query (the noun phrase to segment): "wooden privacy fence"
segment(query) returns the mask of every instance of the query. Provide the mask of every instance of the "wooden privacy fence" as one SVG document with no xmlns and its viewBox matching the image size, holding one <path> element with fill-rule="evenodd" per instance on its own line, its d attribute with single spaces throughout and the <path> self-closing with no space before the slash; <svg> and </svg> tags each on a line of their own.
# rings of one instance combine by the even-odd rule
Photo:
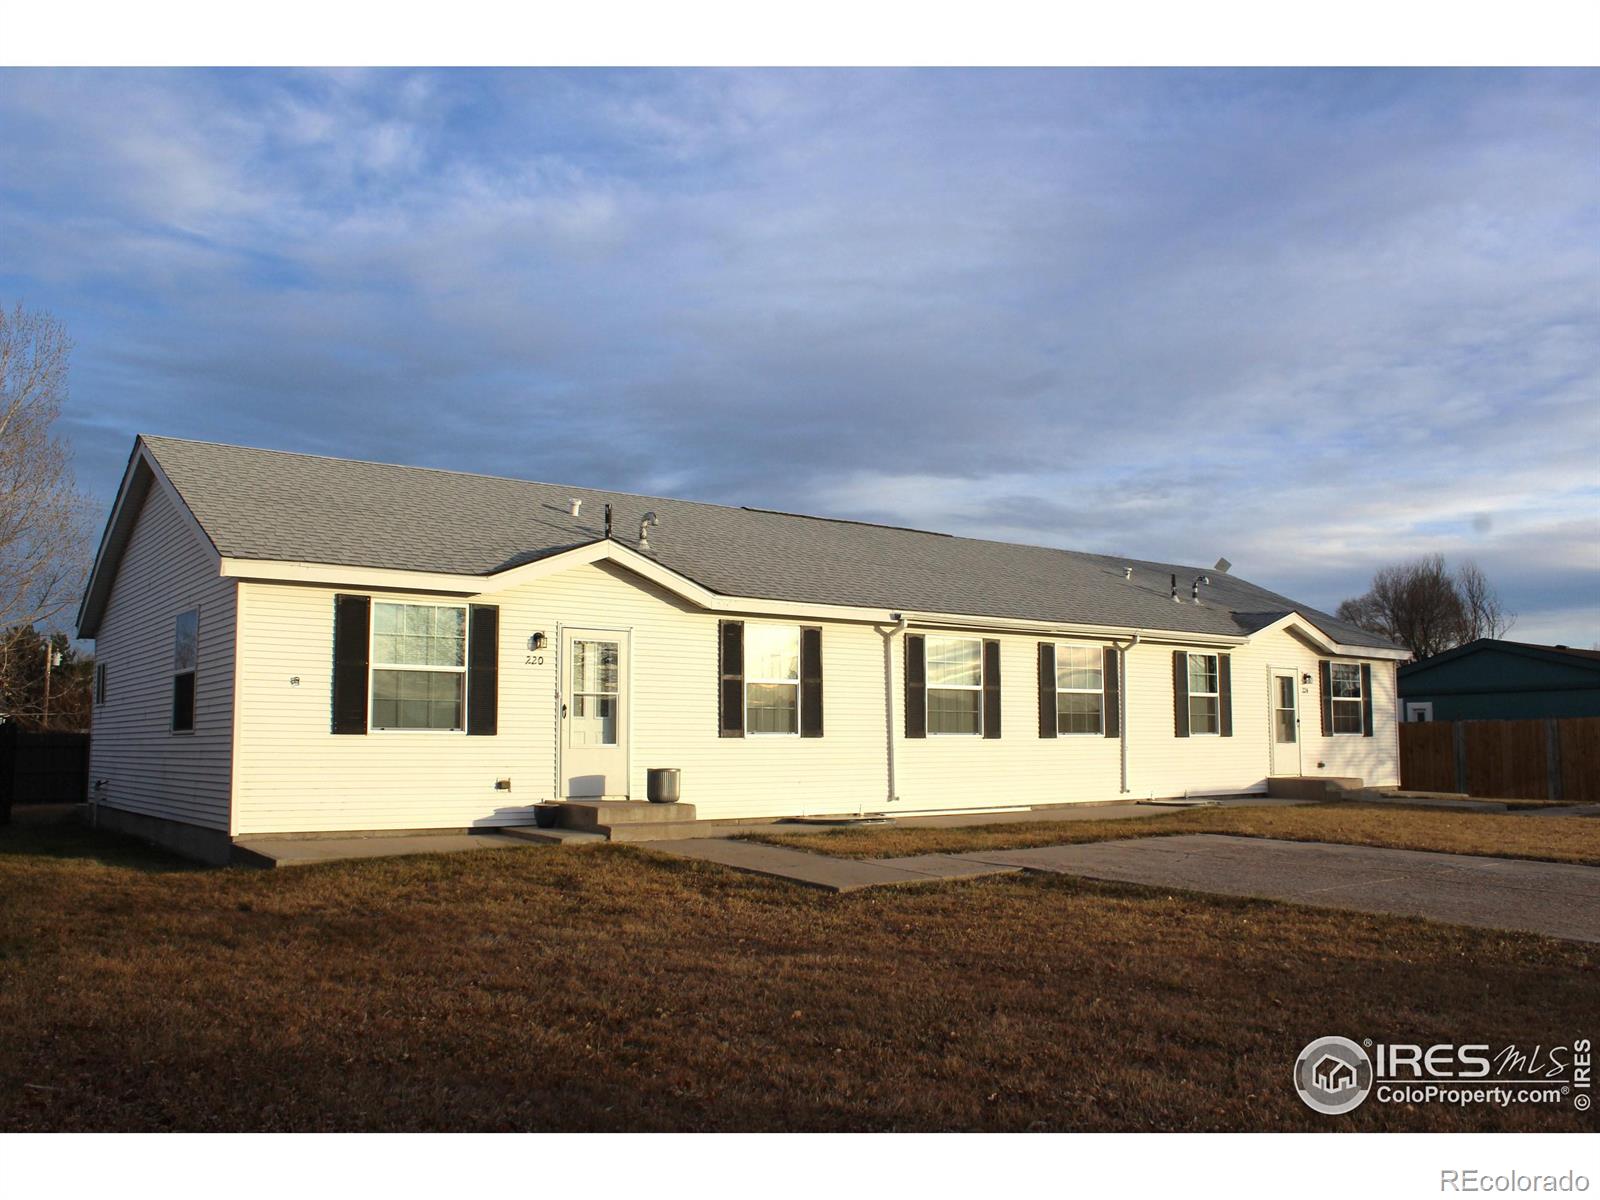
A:
<svg viewBox="0 0 1600 1200">
<path fill-rule="evenodd" d="M 1410 790 L 1456 792 L 1492 798 L 1561 800 L 1573 803 L 1600 802 L 1600 717 L 1581 718 L 1404 723 L 1399 726 L 1402 787 Z"/>
<path fill-rule="evenodd" d="M 0 823 L 8 819 L 13 804 L 42 803 L 76 803 L 86 800 L 89 756 L 89 735 L 84 733 L 26 732 L 12 723 L 0 725 Z"/>
</svg>

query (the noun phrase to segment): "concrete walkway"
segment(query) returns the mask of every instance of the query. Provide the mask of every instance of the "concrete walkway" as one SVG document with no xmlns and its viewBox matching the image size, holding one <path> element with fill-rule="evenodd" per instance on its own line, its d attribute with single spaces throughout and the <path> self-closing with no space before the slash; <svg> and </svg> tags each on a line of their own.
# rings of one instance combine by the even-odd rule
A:
<svg viewBox="0 0 1600 1200">
<path fill-rule="evenodd" d="M 1125 840 L 958 855 L 969 862 L 1243 897 L 1255 897 L 1364 912 L 1422 917 L 1458 924 L 1532 932 L 1570 940 L 1600 942 L 1600 867 L 1383 848 L 1203 834 Z"/>
<path fill-rule="evenodd" d="M 1022 867 L 962 860 L 950 856 L 926 855 L 895 859 L 843 859 L 785 847 L 720 838 L 705 838 L 642 843 L 646 848 L 674 857 L 709 862 L 746 872 L 784 880 L 837 893 L 849 892 L 876 886 L 925 882 L 1021 872 Z"/>
<path fill-rule="evenodd" d="M 840 893 L 872 887 L 968 878 L 1022 870 L 1383 914 L 1429 918 L 1450 923 L 1536 933 L 1570 940 L 1600 942 L 1600 867 L 1336 844 L 1203 834 L 873 860 L 843 859 L 796 849 L 722 839 L 649 842 L 648 849 Z"/>
<path fill-rule="evenodd" d="M 1106 880 L 1309 904 L 1320 907 L 1416 917 L 1498 930 L 1521 930 L 1574 941 L 1600 942 L 1600 867 L 1411 850 L 1210 834 L 1184 835 L 962 854 L 969 861 Z"/>
</svg>

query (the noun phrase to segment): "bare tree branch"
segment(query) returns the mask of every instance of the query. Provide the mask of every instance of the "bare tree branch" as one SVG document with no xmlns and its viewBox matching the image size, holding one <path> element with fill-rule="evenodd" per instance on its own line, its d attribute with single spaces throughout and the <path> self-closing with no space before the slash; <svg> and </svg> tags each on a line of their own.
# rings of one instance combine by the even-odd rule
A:
<svg viewBox="0 0 1600 1200">
<path fill-rule="evenodd" d="M 1367 594 L 1343 601 L 1336 612 L 1341 619 L 1401 644 L 1420 660 L 1479 637 L 1500 637 L 1512 627 L 1516 615 L 1506 610 L 1478 565 L 1468 560 L 1452 575 L 1442 555 L 1436 554 L 1379 569 Z"/>
<path fill-rule="evenodd" d="M 1497 593 L 1476 563 L 1469 560 L 1461 564 L 1456 573 L 1457 583 L 1461 593 L 1467 627 L 1463 632 L 1463 640 L 1503 637 L 1515 624 L 1516 614 L 1504 608 Z"/>
<path fill-rule="evenodd" d="M 60 322 L 46 313 L 27 311 L 20 304 L 8 311 L 0 307 L 0 628 L 34 624 L 56 616 L 76 599 L 88 564 L 88 543 L 84 525 L 87 504 L 74 485 L 66 443 L 51 433 L 67 391 L 67 375 L 71 344 Z"/>
</svg>

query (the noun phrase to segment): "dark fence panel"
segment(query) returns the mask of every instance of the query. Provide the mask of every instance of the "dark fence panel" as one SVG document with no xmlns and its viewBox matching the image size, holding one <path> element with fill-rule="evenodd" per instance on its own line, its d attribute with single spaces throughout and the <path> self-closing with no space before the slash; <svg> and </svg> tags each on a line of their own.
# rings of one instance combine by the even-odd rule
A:
<svg viewBox="0 0 1600 1200">
<path fill-rule="evenodd" d="M 87 800 L 89 735 L 80 733 L 28 732 L 13 724 L 0 725 L 0 821 L 8 817 L 12 804 L 49 803 L 77 803 Z"/>
<path fill-rule="evenodd" d="M 1401 773 L 1402 785 L 1409 790 L 1451 792 L 1457 790 L 1452 725 L 1448 721 L 1400 724 Z"/>
<path fill-rule="evenodd" d="M 1600 718 L 1405 723 L 1400 726 L 1401 776 L 1405 789 L 1459 792 L 1490 798 L 1556 800 L 1575 803 L 1600 801 Z"/>
<path fill-rule="evenodd" d="M 1560 768 L 1563 790 L 1562 799 L 1575 803 L 1600 803 L 1600 718 L 1558 719 Z"/>
</svg>

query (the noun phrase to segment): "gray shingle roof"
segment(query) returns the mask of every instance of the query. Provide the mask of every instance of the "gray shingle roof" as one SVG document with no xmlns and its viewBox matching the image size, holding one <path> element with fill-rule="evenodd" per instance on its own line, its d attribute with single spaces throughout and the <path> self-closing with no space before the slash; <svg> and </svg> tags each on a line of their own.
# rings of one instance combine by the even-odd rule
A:
<svg viewBox="0 0 1600 1200">
<path fill-rule="evenodd" d="M 1294 609 L 1344 644 L 1387 648 L 1384 640 L 1231 575 L 1212 571 L 1200 605 L 1188 603 L 1189 585 L 1201 568 L 960 537 L 886 526 L 429 469 L 321 457 L 148 436 L 142 439 L 222 555 L 244 559 L 301 561 L 431 572 L 489 574 L 603 537 L 603 505 L 613 504 L 615 539 L 636 550 L 640 516 L 653 510 L 661 520 L 648 552 L 657 562 L 721 594 L 799 602 L 1231 635 L 1252 633 Z M 1170 576 L 1176 572 L 1184 604 L 1170 601 Z M 584 500 L 580 519 L 568 515 L 568 498 Z"/>
</svg>

